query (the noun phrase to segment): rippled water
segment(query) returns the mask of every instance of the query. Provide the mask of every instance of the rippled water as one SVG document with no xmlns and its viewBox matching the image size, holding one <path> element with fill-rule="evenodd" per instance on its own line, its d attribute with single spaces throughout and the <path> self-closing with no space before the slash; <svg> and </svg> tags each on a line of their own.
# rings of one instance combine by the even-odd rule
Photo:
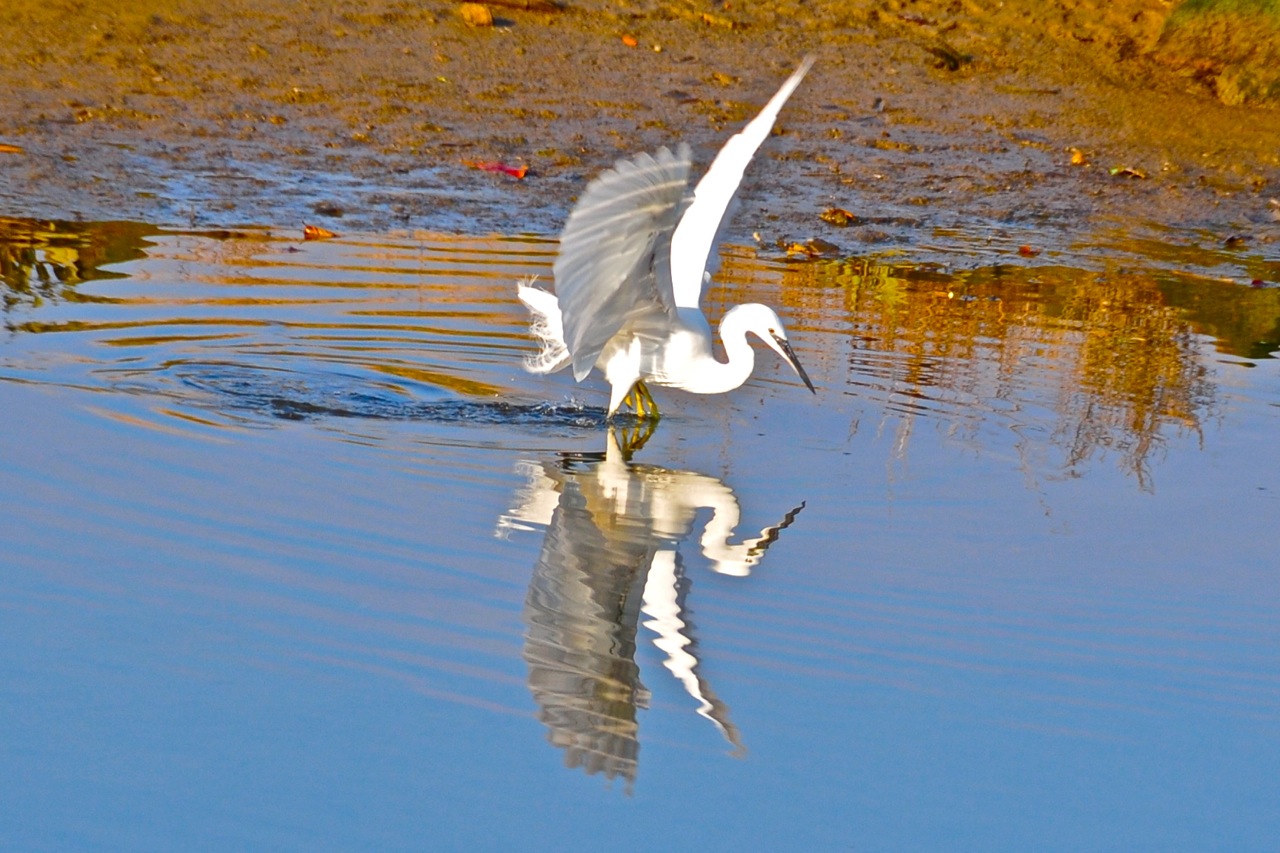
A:
<svg viewBox="0 0 1280 853">
<path fill-rule="evenodd" d="M 125 223 L 77 225 L 0 220 L 5 332 L 0 343 L 0 604 L 0 753 L 9 778 L 0 831 L 14 849 L 1207 849 L 1270 849 L 1280 829 L 1280 570 L 1275 519 L 1280 508 L 1280 262 L 1261 251 L 1183 242 L 1083 247 L 1078 255 L 1026 259 L 994 239 L 943 269 L 901 257 L 793 260 L 774 250 L 730 249 L 708 310 L 752 299 L 777 304 L 819 393 L 813 397 L 771 356 L 739 392 L 705 399 L 658 389 L 665 417 L 630 460 L 619 447 L 646 437 L 636 424 L 605 428 L 603 383 L 525 375 L 519 361 L 532 348 L 511 285 L 521 275 L 550 275 L 553 241 L 407 234 L 312 241 L 263 230 L 185 234 Z"/>
</svg>

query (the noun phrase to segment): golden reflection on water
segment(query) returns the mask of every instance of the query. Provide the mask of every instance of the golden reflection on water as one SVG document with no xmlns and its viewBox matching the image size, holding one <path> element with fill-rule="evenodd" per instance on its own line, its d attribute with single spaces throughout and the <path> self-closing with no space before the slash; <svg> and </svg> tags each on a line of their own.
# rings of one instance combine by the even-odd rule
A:
<svg viewBox="0 0 1280 853">
<path fill-rule="evenodd" d="M 159 232 L 155 227 L 129 222 L 81 224 L 19 219 L 0 217 L 0 297 L 6 312 L 18 304 L 37 304 L 46 299 L 76 300 L 80 297 L 75 286 L 88 279 L 112 275 L 99 270 L 105 265 L 138 259 L 145 256 L 146 237 Z"/>
<path fill-rule="evenodd" d="M 526 336 L 511 297 L 515 279 L 550 263 L 546 241 L 516 238 L 456 238 L 424 233 L 308 242 L 262 229 L 181 233 L 125 223 L 45 223 L 0 219 L 5 326 L 20 335 L 66 335 L 66 340 L 39 349 L 79 353 L 92 376 L 63 377 L 63 383 L 88 387 L 108 376 L 136 383 L 223 370 L 228 364 L 271 378 L 287 365 L 303 378 L 348 370 L 376 387 L 410 397 L 417 391 L 493 400 L 505 396 L 506 389 L 493 378 L 505 368 L 517 369 Z M 314 400 L 296 400 L 298 410 L 326 410 Z M 271 398 L 272 388 L 261 388 L 260 398 Z M 119 352 L 103 356 L 102 346 Z"/>
<path fill-rule="evenodd" d="M 877 405 L 881 429 L 894 429 L 896 454 L 906 454 L 916 422 L 929 417 L 958 439 L 981 446 L 991 425 L 1012 429 L 1015 447 L 1029 469 L 1074 477 L 1087 461 L 1111 455 L 1146 488 L 1152 462 L 1172 435 L 1199 436 L 1221 408 L 1216 370 L 1203 336 L 1211 337 L 1227 363 L 1268 358 L 1280 345 L 1280 290 L 1270 278 L 1241 286 L 1219 278 L 1233 257 L 1241 275 L 1280 276 L 1280 266 L 1250 253 L 1144 244 L 1122 246 L 1125 258 L 1151 257 L 1101 272 L 1066 265 L 992 264 L 955 272 L 891 258 L 785 261 L 757 257 L 750 248 L 730 248 L 707 302 L 713 319 L 729 305 L 751 299 L 779 305 L 805 361 L 827 394 L 842 392 L 853 405 Z M 260 230 L 200 233 L 169 232 L 133 223 L 74 224 L 0 219 L 0 257 L 6 325 L 16 333 L 68 333 L 122 351 L 122 358 L 157 362 L 251 360 L 254 367 L 340 365 L 408 388 L 430 386 L 468 398 L 508 398 L 512 374 L 529 345 L 524 317 L 513 299 L 510 282 L 523 273 L 548 271 L 556 246 L 545 238 L 473 238 L 420 234 L 301 243 Z M 124 276 L 108 266 L 147 258 Z M 110 287 L 88 286 L 94 278 L 111 278 Z"/>
<path fill-rule="evenodd" d="M 1005 419 L 1016 431 L 1034 425 L 1060 453 L 1059 470 L 1071 476 L 1084 461 L 1104 453 L 1118 453 L 1122 466 L 1147 487 L 1152 456 L 1171 432 L 1198 434 L 1217 409 L 1212 371 L 1200 336 L 1214 336 L 1219 351 L 1246 359 L 1268 358 L 1280 345 L 1280 289 L 1236 285 L 1195 275 L 1121 269 L 1101 273 L 1062 266 L 990 266 L 953 273 L 934 268 L 858 258 L 782 264 L 778 293 L 795 335 L 816 351 L 802 354 L 829 376 L 845 375 L 849 393 L 878 399 L 904 419 L 898 424 L 900 450 L 906 451 L 913 419 L 926 413 L 947 419 L 956 435 L 975 432 L 992 417 Z M 727 259 L 718 300 L 725 302 L 742 297 L 727 295 L 779 267 L 741 255 Z M 831 346 L 833 336 L 845 339 L 847 346 Z"/>
</svg>

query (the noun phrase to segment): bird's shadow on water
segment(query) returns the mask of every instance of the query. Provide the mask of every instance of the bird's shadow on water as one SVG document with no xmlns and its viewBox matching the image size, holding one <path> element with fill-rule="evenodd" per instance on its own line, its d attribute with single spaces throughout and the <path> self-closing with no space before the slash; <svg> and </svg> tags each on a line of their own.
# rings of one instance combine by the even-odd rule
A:
<svg viewBox="0 0 1280 853">
<path fill-rule="evenodd" d="M 305 372 L 229 364 L 184 364 L 169 369 L 170 377 L 188 392 L 196 391 L 198 404 L 226 413 L 236 413 L 266 420 L 303 421 L 346 419 L 389 421 L 414 421 L 449 424 L 514 425 L 591 430 L 605 427 L 608 422 L 606 409 L 571 400 L 525 402 L 514 400 L 466 398 L 442 389 L 410 389 L 403 385 L 343 372 Z"/>
</svg>

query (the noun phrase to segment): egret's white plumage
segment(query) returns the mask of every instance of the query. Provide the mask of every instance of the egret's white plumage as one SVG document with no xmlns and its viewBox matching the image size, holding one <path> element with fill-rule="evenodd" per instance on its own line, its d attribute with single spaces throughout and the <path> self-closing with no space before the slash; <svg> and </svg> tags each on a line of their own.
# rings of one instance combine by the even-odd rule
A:
<svg viewBox="0 0 1280 853">
<path fill-rule="evenodd" d="M 691 193 L 688 188 L 691 159 L 687 144 L 619 161 L 589 184 L 565 226 L 554 266 L 555 294 L 521 282 L 517 294 L 533 315 L 532 333 L 543 343 L 541 352 L 525 361 L 530 372 L 548 373 L 570 366 L 579 382 L 598 366 L 613 387 L 608 411 L 611 416 L 630 395 L 638 414 L 657 415 L 645 381 L 698 393 L 722 393 L 743 385 L 754 367 L 754 353 L 746 334 L 755 334 L 789 363 L 810 390 L 814 388 L 789 346 L 782 323 L 771 308 L 758 304 L 739 305 L 726 313 L 719 327 L 727 361 L 721 362 L 713 355 L 711 329 L 698 307 L 717 241 L 748 163 L 770 131 L 781 108 L 812 65 L 812 57 L 806 58 L 755 119 L 726 143 Z"/>
</svg>

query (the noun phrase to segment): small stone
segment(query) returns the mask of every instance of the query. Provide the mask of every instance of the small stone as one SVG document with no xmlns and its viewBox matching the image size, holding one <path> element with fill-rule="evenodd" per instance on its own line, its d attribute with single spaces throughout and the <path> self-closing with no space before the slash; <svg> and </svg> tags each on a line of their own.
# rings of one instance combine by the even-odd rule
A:
<svg viewBox="0 0 1280 853">
<path fill-rule="evenodd" d="M 344 214 L 344 210 L 338 203 L 331 201 L 319 201 L 312 205 L 312 210 L 318 215 L 334 218 L 341 218 Z"/>
<path fill-rule="evenodd" d="M 849 211 L 841 208 L 833 207 L 829 207 L 818 216 L 823 221 L 837 227 L 847 227 L 851 224 L 856 221 L 856 216 Z"/>
<path fill-rule="evenodd" d="M 484 27 L 493 26 L 494 20 L 492 13 L 486 6 L 478 3 L 462 3 L 458 11 L 464 22 L 473 27 Z"/>
</svg>

